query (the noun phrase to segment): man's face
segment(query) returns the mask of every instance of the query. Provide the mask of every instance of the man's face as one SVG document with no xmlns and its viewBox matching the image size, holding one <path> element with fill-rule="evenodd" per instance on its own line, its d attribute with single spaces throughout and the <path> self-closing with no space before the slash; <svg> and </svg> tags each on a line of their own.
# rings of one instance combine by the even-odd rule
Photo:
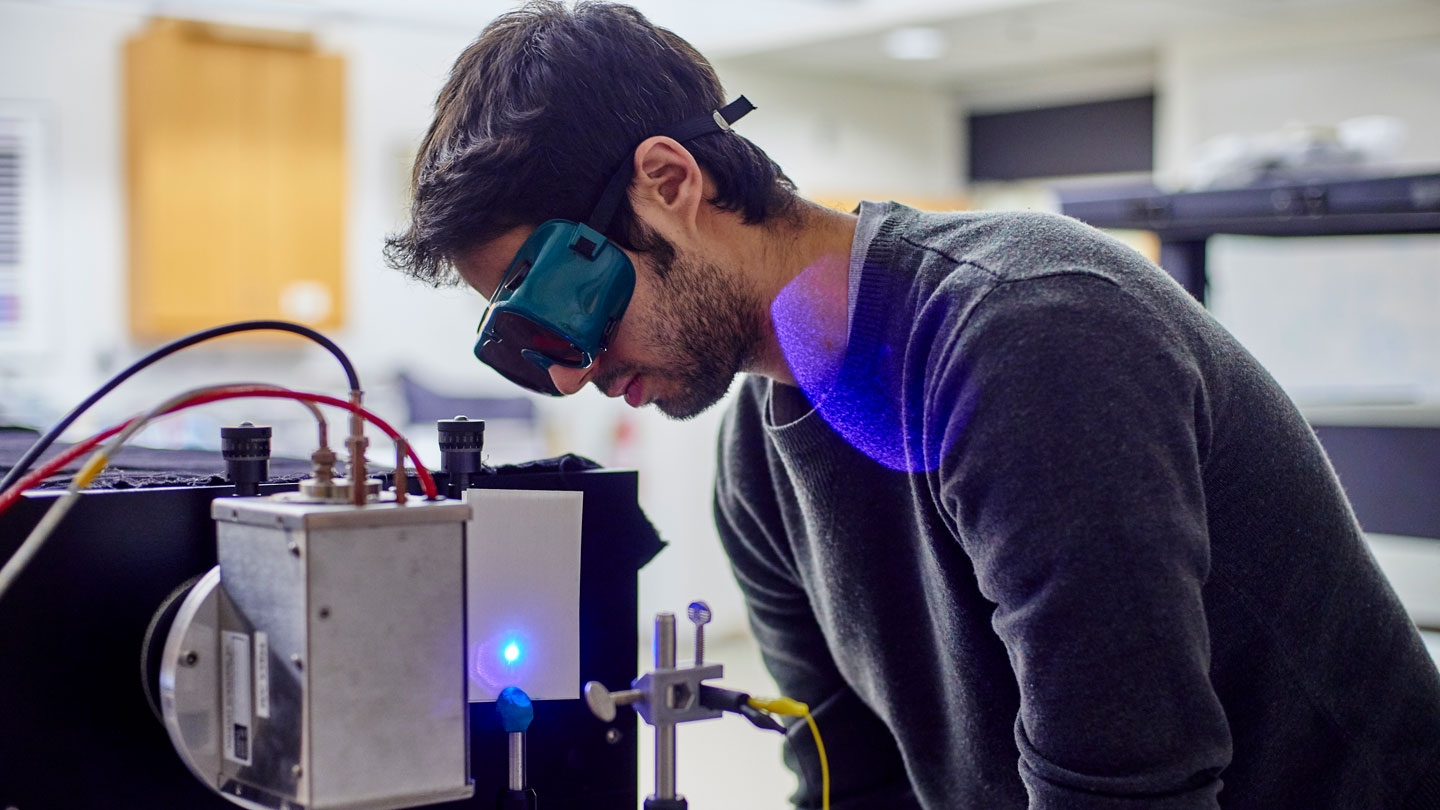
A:
<svg viewBox="0 0 1440 810">
<path fill-rule="evenodd" d="M 636 269 L 636 287 L 630 303 L 606 350 L 586 370 L 552 366 L 549 373 L 560 391 L 569 395 L 590 382 L 610 397 L 624 396 L 628 404 L 637 408 L 652 402 L 671 418 L 688 419 L 707 409 L 725 394 L 737 373 L 753 364 L 762 339 L 765 306 L 751 290 L 739 283 L 739 274 L 729 272 L 696 256 L 678 253 L 654 233 L 645 241 L 662 246 L 644 255 L 626 251 Z M 456 260 L 457 268 L 467 283 L 488 299 L 498 285 L 500 277 L 533 228 L 518 227 Z"/>
</svg>

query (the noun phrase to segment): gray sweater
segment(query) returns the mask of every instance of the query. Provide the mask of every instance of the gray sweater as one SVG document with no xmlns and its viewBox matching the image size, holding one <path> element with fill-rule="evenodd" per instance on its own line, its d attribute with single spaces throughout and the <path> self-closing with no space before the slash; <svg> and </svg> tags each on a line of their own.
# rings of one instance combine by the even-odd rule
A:
<svg viewBox="0 0 1440 810">
<path fill-rule="evenodd" d="M 834 809 L 924 808 L 1121 810 L 1440 808 L 1440 674 L 1366 547 L 1348 503 L 1313 433 L 1276 383 L 1242 347 L 1161 271 L 1118 242 L 1071 220 L 1047 215 L 925 214 L 897 206 L 885 219 L 865 259 L 849 346 L 837 383 L 821 392 L 747 379 L 721 433 L 716 518 L 767 664 L 784 692 L 811 705 L 830 756 Z M 789 732 L 787 760 L 802 776 L 797 806 L 819 807 L 818 769 L 807 729 L 800 723 Z"/>
</svg>

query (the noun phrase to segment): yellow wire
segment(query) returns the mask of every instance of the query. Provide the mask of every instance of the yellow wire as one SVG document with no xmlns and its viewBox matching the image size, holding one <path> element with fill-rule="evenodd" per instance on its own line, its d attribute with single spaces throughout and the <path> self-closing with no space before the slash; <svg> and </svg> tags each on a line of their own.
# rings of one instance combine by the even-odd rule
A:
<svg viewBox="0 0 1440 810">
<path fill-rule="evenodd" d="M 97 475 L 103 471 L 108 463 L 108 455 L 103 451 L 95 453 L 78 472 L 74 480 L 77 489 L 86 489 Z"/>
<path fill-rule="evenodd" d="M 829 810 L 830 781 L 827 756 L 818 727 L 807 705 L 799 701 L 789 698 L 762 699 L 751 697 L 748 702 L 752 707 L 779 715 L 803 717 L 808 724 L 815 742 L 820 762 L 822 787 L 822 810 Z"/>
</svg>

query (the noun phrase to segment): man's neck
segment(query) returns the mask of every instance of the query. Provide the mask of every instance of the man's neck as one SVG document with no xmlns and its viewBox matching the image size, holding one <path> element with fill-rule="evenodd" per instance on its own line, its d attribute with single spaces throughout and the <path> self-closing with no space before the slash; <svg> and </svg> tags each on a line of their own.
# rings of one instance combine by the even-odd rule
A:
<svg viewBox="0 0 1440 810">
<path fill-rule="evenodd" d="M 745 371 L 811 390 L 833 378 L 843 358 L 848 334 L 848 292 L 850 257 L 858 217 L 801 200 L 793 215 L 778 217 L 762 226 L 742 225 L 738 216 L 731 215 L 718 231 L 730 254 L 727 266 L 743 276 L 767 307 L 766 328 L 755 363 Z"/>
</svg>

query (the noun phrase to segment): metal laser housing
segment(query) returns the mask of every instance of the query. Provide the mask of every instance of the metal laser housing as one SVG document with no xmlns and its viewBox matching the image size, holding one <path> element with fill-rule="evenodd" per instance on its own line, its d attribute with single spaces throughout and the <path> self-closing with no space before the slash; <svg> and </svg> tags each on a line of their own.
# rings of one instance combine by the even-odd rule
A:
<svg viewBox="0 0 1440 810">
<path fill-rule="evenodd" d="M 185 598 L 167 640 L 160 676 L 161 710 L 173 743 L 194 775 L 235 803 L 256 809 L 382 810 L 472 797 L 465 667 L 465 524 L 472 510 L 463 503 L 379 503 L 362 507 L 308 503 L 277 497 L 216 500 L 211 513 L 217 523 L 219 564 Z"/>
</svg>

